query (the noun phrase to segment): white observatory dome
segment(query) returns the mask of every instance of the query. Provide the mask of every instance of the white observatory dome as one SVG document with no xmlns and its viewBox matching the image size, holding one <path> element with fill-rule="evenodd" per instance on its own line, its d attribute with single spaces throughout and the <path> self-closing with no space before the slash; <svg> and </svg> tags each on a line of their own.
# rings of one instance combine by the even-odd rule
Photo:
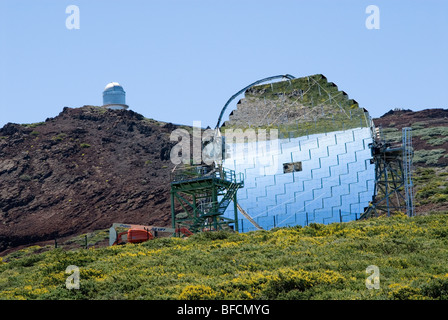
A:
<svg viewBox="0 0 448 320">
<path fill-rule="evenodd" d="M 104 89 L 105 90 L 106 90 L 113 87 L 121 87 L 121 85 L 117 82 L 111 82 L 109 83 L 108 83 Z"/>
<path fill-rule="evenodd" d="M 110 109 L 127 109 L 130 107 L 126 103 L 125 99 L 126 93 L 121 85 L 117 82 L 109 82 L 105 87 L 103 93 L 103 107 Z"/>
</svg>

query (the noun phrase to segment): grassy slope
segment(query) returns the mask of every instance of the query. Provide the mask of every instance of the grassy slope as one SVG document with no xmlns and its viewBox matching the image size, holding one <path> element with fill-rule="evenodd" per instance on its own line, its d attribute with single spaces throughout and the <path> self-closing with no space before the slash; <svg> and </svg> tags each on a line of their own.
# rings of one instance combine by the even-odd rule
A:
<svg viewBox="0 0 448 320">
<path fill-rule="evenodd" d="M 422 212 L 421 206 L 431 204 L 438 205 L 439 208 L 446 208 L 448 203 L 448 167 L 429 167 L 427 168 L 418 168 L 415 175 L 414 173 L 415 197 L 415 204 L 419 211 Z"/>
<path fill-rule="evenodd" d="M 419 213 L 427 211 L 422 205 L 435 205 L 438 210 L 446 210 L 446 205 L 448 202 L 448 167 L 441 165 L 436 165 L 441 157 L 448 157 L 446 150 L 439 147 L 448 140 L 448 127 L 438 126 L 429 128 L 425 122 L 416 122 L 412 124 L 412 133 L 413 139 L 417 138 L 426 141 L 433 149 L 420 149 L 415 151 L 413 159 L 415 170 L 413 175 L 415 190 L 415 204 Z M 393 127 L 383 128 L 384 137 L 389 141 L 393 143 L 401 143 L 402 135 L 402 131 Z"/>
<path fill-rule="evenodd" d="M 418 138 L 428 143 L 431 148 L 430 150 L 416 150 L 413 159 L 413 163 L 417 165 L 425 165 L 429 166 L 436 165 L 440 157 L 448 157 L 445 149 L 439 147 L 448 141 L 448 127 L 444 126 L 427 127 L 427 125 L 423 122 L 416 122 L 412 124 L 412 135 L 414 139 Z M 401 143 L 402 135 L 401 131 L 394 127 L 383 128 L 383 133 L 386 139 L 387 140 L 393 143 Z"/>
<path fill-rule="evenodd" d="M 448 214 L 441 213 L 410 218 L 399 216 L 339 224 L 286 228 L 242 234 L 217 233 L 202 233 L 185 240 L 176 238 L 159 239 L 141 244 L 76 250 L 70 251 L 59 249 L 36 253 L 41 248 L 33 247 L 8 255 L 0 265 L 0 299 L 253 299 L 448 299 Z M 67 290 L 64 284 L 68 275 L 64 272 L 70 264 L 80 267 L 80 289 Z M 371 264 L 380 268 L 380 290 L 367 289 L 365 283 L 367 276 L 366 269 Z"/>
</svg>

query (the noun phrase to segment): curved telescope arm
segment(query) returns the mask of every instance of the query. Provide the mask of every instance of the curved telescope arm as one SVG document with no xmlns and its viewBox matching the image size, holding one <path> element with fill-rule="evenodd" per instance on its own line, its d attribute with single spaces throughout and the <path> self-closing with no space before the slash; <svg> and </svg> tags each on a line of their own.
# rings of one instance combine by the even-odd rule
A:
<svg viewBox="0 0 448 320">
<path fill-rule="evenodd" d="M 215 129 L 218 129 L 221 123 L 222 118 L 225 111 L 230 103 L 238 96 L 245 91 L 251 87 L 261 83 L 271 81 L 276 79 L 285 78 L 290 80 L 295 79 L 295 77 L 291 75 L 287 74 L 285 75 L 278 75 L 265 78 L 254 82 L 242 89 L 233 95 L 226 103 L 222 109 L 218 119 L 217 125 L 216 125 Z"/>
</svg>

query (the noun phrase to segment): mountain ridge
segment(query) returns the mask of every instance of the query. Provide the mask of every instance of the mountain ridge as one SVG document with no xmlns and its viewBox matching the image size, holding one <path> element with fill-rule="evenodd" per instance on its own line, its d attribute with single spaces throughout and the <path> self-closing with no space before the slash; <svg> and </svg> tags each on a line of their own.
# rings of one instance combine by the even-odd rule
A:
<svg viewBox="0 0 448 320">
<path fill-rule="evenodd" d="M 48 240 L 109 226 L 110 222 L 117 220 L 129 223 L 168 225 L 170 217 L 169 184 L 169 173 L 173 166 L 168 156 L 172 145 L 168 137 L 174 126 L 148 119 L 132 111 L 106 110 L 98 107 L 86 106 L 77 109 L 66 108 L 56 117 L 37 124 L 29 125 L 7 124 L 0 131 L 0 175 L 1 179 L 0 208 L 0 251 L 10 247 L 40 240 Z"/>
</svg>

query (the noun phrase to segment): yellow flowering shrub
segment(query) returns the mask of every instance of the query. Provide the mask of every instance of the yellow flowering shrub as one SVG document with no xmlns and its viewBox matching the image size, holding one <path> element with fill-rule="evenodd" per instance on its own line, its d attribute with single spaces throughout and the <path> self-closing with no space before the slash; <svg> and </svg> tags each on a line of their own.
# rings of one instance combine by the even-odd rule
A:
<svg viewBox="0 0 448 320">
<path fill-rule="evenodd" d="M 448 298 L 448 273 L 440 275 L 434 275 L 430 277 L 422 287 L 422 290 L 426 296 L 435 299 L 447 300 Z"/>
<path fill-rule="evenodd" d="M 396 300 L 420 300 L 424 298 L 421 294 L 421 289 L 410 286 L 411 285 L 396 283 L 394 283 L 388 286 L 390 290 L 388 294 L 389 299 Z"/>
<path fill-rule="evenodd" d="M 276 228 L 270 231 L 257 231 L 241 234 L 224 232 L 205 234 L 196 234 L 188 239 L 160 238 L 139 244 L 74 250 L 32 247 L 6 255 L 0 262 L 0 299 L 236 299 L 240 300 L 255 299 L 448 299 L 448 268 L 442 261 L 448 261 L 448 251 L 446 244 L 448 233 L 448 214 L 435 214 L 426 216 L 409 218 L 399 215 L 394 217 L 327 225 L 313 224 L 307 227 Z M 380 289 L 372 291 L 366 288 L 365 281 L 369 274 L 365 271 L 368 265 L 379 266 L 381 277 Z M 68 290 L 65 285 L 68 275 L 65 271 L 69 265 L 78 266 L 80 273 L 80 290 Z"/>
<path fill-rule="evenodd" d="M 207 300 L 214 299 L 217 297 L 218 293 L 215 292 L 211 287 L 203 285 L 188 285 L 183 289 L 178 298 L 181 300 Z"/>
<path fill-rule="evenodd" d="M 292 290 L 304 291 L 318 285 L 333 285 L 342 284 L 345 280 L 345 278 L 337 272 L 329 270 L 317 271 L 308 271 L 301 269 L 281 268 L 269 282 L 267 283 L 266 294 L 269 298 L 272 298 L 283 292 L 288 292 Z"/>
</svg>

